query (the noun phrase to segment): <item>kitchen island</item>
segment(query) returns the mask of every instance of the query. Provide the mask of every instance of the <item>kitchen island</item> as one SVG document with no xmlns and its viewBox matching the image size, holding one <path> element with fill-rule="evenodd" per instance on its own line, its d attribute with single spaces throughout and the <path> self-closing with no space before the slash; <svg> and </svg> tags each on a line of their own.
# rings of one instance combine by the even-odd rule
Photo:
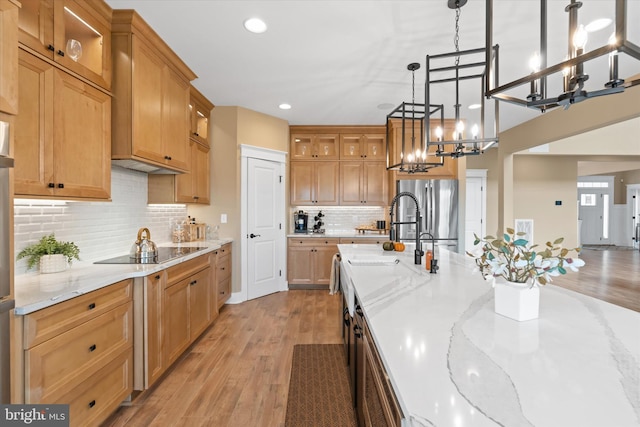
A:
<svg viewBox="0 0 640 427">
<path fill-rule="evenodd" d="M 342 285 L 352 317 L 355 300 L 359 302 L 372 337 L 403 413 L 403 426 L 530 426 L 569 427 L 640 426 L 640 313 L 551 285 L 541 290 L 539 319 L 519 322 L 497 315 L 493 309 L 493 293 L 490 282 L 484 281 L 471 258 L 444 250 L 435 251 L 441 270 L 431 275 L 423 266 L 413 265 L 413 249 L 409 246 L 404 253 L 384 252 L 379 245 L 338 245 L 342 260 Z M 399 263 L 373 262 L 386 259 L 398 259 Z"/>
</svg>

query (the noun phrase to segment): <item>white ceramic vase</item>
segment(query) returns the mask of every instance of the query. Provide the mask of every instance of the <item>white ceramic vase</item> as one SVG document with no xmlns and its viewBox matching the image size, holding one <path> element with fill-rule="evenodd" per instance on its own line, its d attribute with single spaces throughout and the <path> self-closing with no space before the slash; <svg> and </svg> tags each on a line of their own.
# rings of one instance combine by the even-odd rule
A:
<svg viewBox="0 0 640 427">
<path fill-rule="evenodd" d="M 62 254 L 56 254 L 52 255 L 43 255 L 40 259 L 40 273 L 55 273 L 65 271 L 68 267 L 68 262 L 66 256 Z"/>
<path fill-rule="evenodd" d="M 539 308 L 539 299 L 540 293 L 539 286 L 535 285 L 533 286 L 529 283 L 518 283 L 496 280 L 494 288 L 494 309 L 496 313 L 518 321 L 526 321 L 538 318 Z"/>
</svg>

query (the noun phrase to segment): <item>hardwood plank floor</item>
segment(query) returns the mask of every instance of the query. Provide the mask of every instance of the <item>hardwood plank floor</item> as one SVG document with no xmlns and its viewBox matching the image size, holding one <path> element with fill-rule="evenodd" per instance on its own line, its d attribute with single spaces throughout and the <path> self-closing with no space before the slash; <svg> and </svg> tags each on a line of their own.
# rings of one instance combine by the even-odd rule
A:
<svg viewBox="0 0 640 427">
<path fill-rule="evenodd" d="M 294 344 L 328 343 L 341 343 L 339 323 L 341 294 L 329 295 L 326 290 L 294 290 L 275 294 L 236 305 L 225 305 L 214 323 L 203 335 L 150 390 L 142 394 L 129 406 L 122 406 L 103 426 L 284 426 L 291 363 Z"/>
<path fill-rule="evenodd" d="M 214 323 L 152 389 L 139 396 L 131 406 L 123 406 L 105 423 L 103 427 L 132 426 L 284 426 L 290 369 L 294 344 L 328 343 L 341 343 L 340 329 L 338 324 L 341 294 L 330 296 L 326 290 L 292 290 L 271 295 L 237 305 L 226 305 Z M 620 250 L 584 250 L 581 255 L 587 265 L 578 272 L 555 278 L 552 285 L 571 289 L 640 312 L 640 251 Z"/>
</svg>

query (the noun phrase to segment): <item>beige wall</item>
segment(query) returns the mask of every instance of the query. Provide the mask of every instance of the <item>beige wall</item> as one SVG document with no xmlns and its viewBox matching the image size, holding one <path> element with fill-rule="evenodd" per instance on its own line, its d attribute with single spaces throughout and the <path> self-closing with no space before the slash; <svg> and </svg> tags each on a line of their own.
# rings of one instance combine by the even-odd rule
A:
<svg viewBox="0 0 640 427">
<path fill-rule="evenodd" d="M 499 178 L 498 167 L 498 149 L 490 149 L 482 155 L 467 157 L 467 169 L 487 169 L 486 208 L 486 228 L 487 234 L 494 235 L 498 232 L 498 182 Z"/>
<path fill-rule="evenodd" d="M 211 166 L 211 204 L 207 206 L 189 206 L 188 211 L 191 216 L 195 216 L 198 222 L 205 222 L 210 225 L 220 225 L 219 236 L 233 238 L 233 280 L 232 289 L 235 293 L 241 289 L 241 273 L 240 242 L 242 242 L 241 229 L 241 184 L 240 145 L 248 145 L 288 152 L 288 123 L 283 120 L 240 107 L 217 107 L 212 111 L 210 138 L 213 147 L 210 152 Z M 228 224 L 220 224 L 220 217 L 223 213 L 227 214 Z"/>
</svg>

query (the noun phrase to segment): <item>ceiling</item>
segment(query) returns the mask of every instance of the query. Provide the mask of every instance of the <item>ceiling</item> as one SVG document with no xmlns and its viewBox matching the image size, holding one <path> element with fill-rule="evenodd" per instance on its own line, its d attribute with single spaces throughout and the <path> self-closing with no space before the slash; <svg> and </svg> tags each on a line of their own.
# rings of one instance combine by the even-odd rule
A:
<svg viewBox="0 0 640 427">
<path fill-rule="evenodd" d="M 198 75 L 193 85 L 217 106 L 240 106 L 283 119 L 294 125 L 328 125 L 383 124 L 390 110 L 412 97 L 410 63 L 419 62 L 422 66 L 415 74 L 415 102 L 424 103 L 425 56 L 454 51 L 455 11 L 448 8 L 446 0 L 245 0 L 106 0 L 113 9 L 135 9 L 143 18 Z M 539 1 L 494 0 L 494 43 L 500 44 L 500 84 L 529 74 L 528 59 L 538 48 Z M 485 1 L 470 0 L 461 10 L 459 25 L 459 46 L 461 50 L 484 47 Z M 562 61 L 566 53 L 568 17 L 564 9 L 570 0 L 549 0 L 549 64 Z M 579 12 L 580 22 L 585 24 L 601 16 L 613 17 L 613 0 L 585 0 Z M 501 103 L 500 108 L 500 131 L 541 114 L 522 107 Z M 586 89 L 600 89 L 607 78 L 606 57 L 586 68 L 591 77 Z M 262 34 L 251 34 L 243 28 L 243 20 L 258 16 L 268 24 L 268 30 Z M 640 61 L 632 61 L 621 55 L 621 78 L 640 74 Z M 598 47 L 605 44 L 613 26 L 589 35 L 589 46 Z M 631 22 L 640 22 L 640 0 L 629 0 L 628 14 Z M 550 95 L 560 93 L 560 76 L 553 76 L 554 81 L 549 81 Z M 473 90 L 476 101 L 461 94 L 462 109 L 480 99 Z M 444 100 L 452 94 L 433 91 L 432 101 Z M 640 28 L 633 28 L 628 38 L 633 41 L 640 40 Z M 281 103 L 292 104 L 292 109 L 284 111 L 278 108 Z"/>
</svg>

